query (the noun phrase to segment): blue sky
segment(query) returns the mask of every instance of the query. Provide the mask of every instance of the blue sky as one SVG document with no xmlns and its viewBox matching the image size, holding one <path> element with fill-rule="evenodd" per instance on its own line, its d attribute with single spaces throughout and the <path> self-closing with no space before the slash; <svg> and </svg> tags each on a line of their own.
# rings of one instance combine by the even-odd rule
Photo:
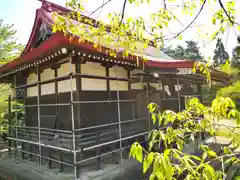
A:
<svg viewBox="0 0 240 180">
<path fill-rule="evenodd" d="M 36 9 L 40 7 L 41 3 L 37 0 L 0 0 L 0 19 L 3 19 L 5 24 L 14 24 L 17 31 L 16 37 L 20 43 L 26 44 L 30 35 L 34 21 Z M 199 32 L 194 27 L 186 31 L 183 35 L 184 40 L 192 39 L 198 41 L 202 51 L 205 56 L 211 56 L 215 46 L 215 42 L 209 41 L 209 39 L 207 38 L 200 37 Z M 129 16 L 137 16 L 139 15 L 147 17 L 149 13 L 157 10 L 162 5 L 160 0 L 152 0 L 151 5 L 144 5 L 137 8 L 132 6 L 127 6 L 126 13 Z M 210 17 L 214 11 L 215 6 L 208 6 L 202 13 L 195 25 L 202 26 L 201 31 L 212 32 L 214 27 L 211 27 L 211 21 Z M 176 8 L 172 8 L 172 10 L 175 14 L 180 19 L 181 23 L 177 22 L 170 25 L 169 29 L 164 33 L 176 33 L 180 31 L 190 22 L 193 17 L 186 16 L 182 15 L 180 10 Z M 106 19 L 107 13 L 114 11 L 120 11 L 122 6 L 123 0 L 112 0 L 104 9 L 96 13 L 92 16 L 93 18 Z M 222 37 L 224 42 L 227 46 L 227 50 L 231 55 L 231 49 L 235 46 L 236 42 L 235 34 L 233 30 L 230 30 L 227 36 L 227 33 Z M 87 0 L 85 5 L 87 12 L 91 12 L 101 5 L 104 0 Z M 66 0 L 50 0 L 50 1 L 64 6 Z M 167 42 L 164 44 L 177 44 L 182 42 L 175 40 L 170 41 L 172 42 Z M 177 0 L 181 4 L 182 0 Z"/>
</svg>

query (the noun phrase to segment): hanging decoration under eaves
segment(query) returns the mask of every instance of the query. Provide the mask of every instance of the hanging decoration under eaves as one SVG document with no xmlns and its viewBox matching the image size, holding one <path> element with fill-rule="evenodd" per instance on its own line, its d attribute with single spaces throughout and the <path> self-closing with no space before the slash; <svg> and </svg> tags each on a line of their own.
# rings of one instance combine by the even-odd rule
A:
<svg viewBox="0 0 240 180">
<path fill-rule="evenodd" d="M 78 52 L 73 50 L 71 53 L 72 55 L 76 55 L 80 56 L 84 58 L 86 57 L 90 58 L 94 60 L 97 60 L 118 65 L 128 66 L 135 67 L 137 66 L 136 62 L 132 61 L 125 61 L 119 60 L 115 58 L 107 57 L 102 57 L 91 54 L 92 53 Z M 6 76 L 13 74 L 17 72 L 22 71 L 31 67 L 33 67 L 43 63 L 52 59 L 62 54 L 67 54 L 69 49 L 63 48 L 62 49 L 56 52 L 49 55 L 48 56 L 41 59 L 33 62 L 29 64 L 26 64 L 22 66 L 12 70 L 12 71 L 5 73 L 1 75 L 0 74 L 0 78 Z"/>
</svg>

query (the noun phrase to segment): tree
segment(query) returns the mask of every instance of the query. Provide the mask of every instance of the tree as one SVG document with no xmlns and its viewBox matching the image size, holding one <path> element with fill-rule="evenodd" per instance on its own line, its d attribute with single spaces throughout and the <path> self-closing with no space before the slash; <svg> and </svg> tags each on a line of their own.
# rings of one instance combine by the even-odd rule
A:
<svg viewBox="0 0 240 180">
<path fill-rule="evenodd" d="M 219 37 L 217 40 L 216 47 L 214 51 L 214 55 L 213 58 L 214 62 L 213 65 L 215 66 L 219 66 L 221 64 L 225 64 L 229 57 L 228 53 L 225 50 L 225 48 L 223 44 L 221 39 Z"/>
<path fill-rule="evenodd" d="M 202 60 L 202 56 L 201 56 L 199 48 L 197 44 L 197 42 L 190 40 L 191 41 L 186 41 L 187 46 L 184 51 L 184 58 L 186 59 L 200 61 L 198 60 Z"/>
<path fill-rule="evenodd" d="M 202 60 L 202 57 L 200 53 L 199 47 L 197 46 L 197 42 L 190 40 L 192 41 L 186 41 L 187 47 L 185 48 L 180 45 L 179 45 L 175 48 L 174 49 L 170 47 L 166 48 L 164 52 L 168 55 L 174 58 L 175 59 L 186 59 L 193 60 L 197 61 Z"/>
<path fill-rule="evenodd" d="M 2 65 L 12 60 L 18 56 L 19 56 L 20 52 L 22 51 L 24 46 L 20 44 L 17 43 L 15 38 L 14 37 L 15 33 L 16 35 L 16 30 L 13 29 L 13 25 L 3 24 L 3 20 L 0 20 L 0 65 Z"/>
<path fill-rule="evenodd" d="M 13 25 L 3 24 L 3 20 L 0 20 L 0 65 L 2 65 L 9 62 L 20 55 L 20 53 L 24 46 L 20 44 L 17 43 L 15 38 L 14 37 L 15 33 L 16 35 L 16 30 L 13 29 Z M 8 99 L 8 95 L 12 92 L 11 88 L 9 84 L 1 84 L 0 87 L 0 93 L 1 91 L 0 100 L 0 132 L 7 131 L 7 123 L 8 125 L 7 116 L 8 108 L 6 102 L 4 101 Z M 13 105 L 16 104 L 13 100 Z"/>
<path fill-rule="evenodd" d="M 233 49 L 232 54 L 232 63 L 233 67 L 238 67 L 240 58 L 240 36 L 238 36 L 237 39 L 237 46 Z"/>
<path fill-rule="evenodd" d="M 169 47 L 163 50 L 164 52 L 165 53 L 171 57 L 175 59 L 184 59 L 184 48 L 180 45 L 177 46 L 177 47 L 173 49 L 172 47 Z"/>
</svg>

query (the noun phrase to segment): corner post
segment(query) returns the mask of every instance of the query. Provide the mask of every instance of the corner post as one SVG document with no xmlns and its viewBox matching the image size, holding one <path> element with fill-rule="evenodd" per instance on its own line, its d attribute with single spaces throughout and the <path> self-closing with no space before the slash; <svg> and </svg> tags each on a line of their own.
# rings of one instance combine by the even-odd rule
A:
<svg viewBox="0 0 240 180">
<path fill-rule="evenodd" d="M 11 130 L 12 120 L 12 114 L 11 107 L 12 105 L 11 104 L 12 98 L 10 94 L 8 97 L 8 101 L 7 99 L 8 103 L 8 131 L 9 135 L 7 135 L 11 137 L 11 132 L 12 134 Z M 12 140 L 8 139 L 8 151 L 9 157 L 11 154 L 11 152 Z"/>
</svg>

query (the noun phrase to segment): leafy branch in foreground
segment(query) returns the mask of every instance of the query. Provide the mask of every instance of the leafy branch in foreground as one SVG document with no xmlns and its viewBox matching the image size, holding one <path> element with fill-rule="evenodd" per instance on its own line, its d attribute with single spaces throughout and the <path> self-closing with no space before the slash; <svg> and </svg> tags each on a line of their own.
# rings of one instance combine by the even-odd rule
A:
<svg viewBox="0 0 240 180">
<path fill-rule="evenodd" d="M 232 165 L 240 162 L 236 153 L 234 153 L 234 148 L 239 147 L 235 144 L 240 144 L 237 140 L 231 141 L 232 149 L 227 146 L 221 147 L 221 150 L 219 151 L 207 145 L 202 145 L 199 147 L 197 155 L 187 152 L 185 147 L 189 142 L 194 141 L 198 138 L 200 133 L 205 132 L 211 136 L 215 136 L 218 130 L 214 124 L 217 123 L 220 118 L 231 118 L 236 120 L 237 124 L 240 124 L 240 114 L 236 107 L 234 102 L 229 97 L 220 97 L 213 100 L 212 105 L 209 107 L 203 105 L 196 97 L 189 100 L 186 106 L 186 109 L 178 113 L 168 110 L 161 112 L 158 109 L 157 105 L 153 103 L 149 104 L 148 109 L 151 114 L 153 123 L 159 125 L 159 128 L 151 131 L 148 137 L 148 148 L 144 149 L 137 141 L 132 146 L 130 152 L 130 157 L 132 157 L 143 164 L 143 173 L 150 171 L 150 167 L 152 167 L 151 174 L 149 180 L 158 179 L 170 180 L 175 179 L 212 179 L 217 180 L 226 178 L 226 167 L 222 168 L 222 164 L 225 165 L 231 163 Z M 210 118 L 204 117 L 206 113 Z M 204 118 L 198 118 L 202 116 Z"/>
<path fill-rule="evenodd" d="M 160 48 L 164 47 L 164 40 L 178 39 L 181 40 L 184 33 L 193 26 L 199 17 L 199 15 L 203 13 L 207 6 L 217 7 L 213 12 L 213 14 L 210 20 L 215 30 L 211 33 L 202 31 L 202 35 L 214 39 L 219 35 L 225 33 L 228 28 L 237 27 L 240 31 L 239 24 L 236 19 L 236 1 L 232 1 L 224 3 L 220 0 L 200 0 L 202 1 L 185 0 L 181 6 L 176 2 L 173 6 L 173 2 L 169 0 L 159 1 L 159 7 L 155 10 L 152 11 L 147 14 L 135 16 L 131 16 L 127 12 L 128 7 L 135 8 L 139 6 L 149 6 L 153 5 L 153 1 L 149 0 L 124 0 L 120 12 L 114 12 L 110 10 L 108 16 L 104 18 L 104 22 L 100 20 L 96 21 L 81 14 L 89 14 L 89 17 L 98 11 L 102 11 L 103 8 L 107 8 L 107 6 L 111 0 L 105 2 L 91 12 L 88 12 L 85 8 L 81 0 L 68 0 L 67 5 L 72 11 L 64 15 L 59 13 L 54 13 L 55 23 L 53 28 L 53 32 L 60 31 L 66 34 L 80 37 L 80 41 L 89 41 L 94 44 L 94 48 L 101 48 L 102 45 L 109 47 L 114 47 L 115 52 L 108 53 L 114 56 L 119 52 L 123 50 L 123 55 L 126 56 L 138 52 L 143 53 L 144 49 L 150 45 Z M 193 16 L 192 20 L 181 30 L 177 32 L 170 30 L 171 34 L 166 34 L 164 30 L 169 30 L 172 24 L 178 23 L 183 24 L 179 19 L 179 14 L 174 14 L 172 7 L 175 5 L 181 11 L 183 16 Z"/>
</svg>

